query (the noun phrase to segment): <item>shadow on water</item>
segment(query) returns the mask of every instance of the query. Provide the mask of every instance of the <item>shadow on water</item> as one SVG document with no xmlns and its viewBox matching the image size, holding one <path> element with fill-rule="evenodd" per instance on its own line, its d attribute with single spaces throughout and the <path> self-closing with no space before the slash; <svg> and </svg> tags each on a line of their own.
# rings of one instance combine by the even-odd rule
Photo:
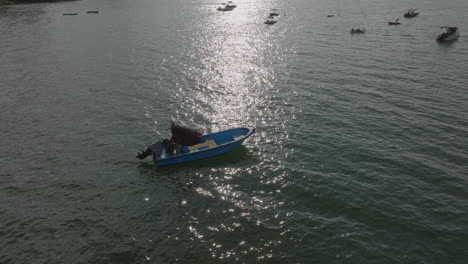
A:
<svg viewBox="0 0 468 264">
<path fill-rule="evenodd" d="M 458 41 L 456 40 L 452 41 L 436 41 L 439 47 L 444 48 L 453 48 L 455 43 Z"/>
<path fill-rule="evenodd" d="M 124 161 L 115 163 L 113 164 L 123 165 L 128 168 L 136 168 L 142 178 L 146 178 L 143 182 L 154 184 L 158 181 L 157 185 L 162 186 L 172 186 L 175 193 L 185 193 L 194 191 L 193 186 L 192 188 L 194 182 L 198 182 L 201 178 L 197 175 L 210 173 L 212 169 L 239 168 L 249 167 L 253 164 L 258 163 L 258 158 L 244 146 L 241 146 L 231 151 L 214 157 L 205 159 L 161 167 L 157 167 L 149 157 L 144 161 Z"/>
<path fill-rule="evenodd" d="M 161 167 L 156 167 L 153 162 L 143 162 L 138 164 L 138 169 L 141 174 L 152 176 L 159 176 L 164 175 L 169 176 L 178 175 L 185 170 L 188 173 L 183 173 L 186 174 L 192 172 L 196 172 L 196 170 L 201 170 L 209 168 L 221 168 L 229 166 L 245 166 L 246 163 L 250 164 L 255 163 L 255 155 L 252 155 L 249 151 L 245 146 L 241 146 L 231 151 L 214 157 L 205 159 L 199 160 L 178 164 Z"/>
</svg>

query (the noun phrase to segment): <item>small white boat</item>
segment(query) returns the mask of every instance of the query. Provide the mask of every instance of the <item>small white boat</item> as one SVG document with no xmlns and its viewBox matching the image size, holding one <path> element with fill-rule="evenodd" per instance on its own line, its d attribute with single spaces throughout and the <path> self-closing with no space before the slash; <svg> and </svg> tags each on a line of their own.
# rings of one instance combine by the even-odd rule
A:
<svg viewBox="0 0 468 264">
<path fill-rule="evenodd" d="M 447 41 L 451 41 L 455 40 L 459 38 L 459 32 L 457 27 L 451 27 L 445 26 L 440 28 L 444 28 L 446 31 L 443 33 L 442 33 L 437 36 L 437 41 L 442 41 L 440 42 Z"/>
<path fill-rule="evenodd" d="M 389 20 L 388 25 L 400 25 L 401 23 L 400 24 L 399 19 L 397 19 L 393 22 L 394 21 L 390 21 Z"/>
</svg>

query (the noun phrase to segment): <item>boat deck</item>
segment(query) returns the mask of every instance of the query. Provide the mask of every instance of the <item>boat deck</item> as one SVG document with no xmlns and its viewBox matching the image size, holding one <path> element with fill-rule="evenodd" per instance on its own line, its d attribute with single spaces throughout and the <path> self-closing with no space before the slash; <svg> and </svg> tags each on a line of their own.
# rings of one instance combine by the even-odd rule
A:
<svg viewBox="0 0 468 264">
<path fill-rule="evenodd" d="M 216 147 L 217 145 L 214 139 L 210 138 L 208 139 L 207 139 L 203 142 L 193 146 L 188 146 L 188 148 L 190 151 L 190 152 L 194 151 L 203 150 L 204 149 Z"/>
<path fill-rule="evenodd" d="M 207 137 L 203 137 L 202 141 L 200 143 L 193 146 L 183 146 L 181 150 L 182 155 L 183 154 L 191 152 L 194 152 L 216 147 L 239 139 L 243 137 L 243 135 L 235 136 L 228 134 L 218 134 L 216 135 L 208 135 Z"/>
</svg>

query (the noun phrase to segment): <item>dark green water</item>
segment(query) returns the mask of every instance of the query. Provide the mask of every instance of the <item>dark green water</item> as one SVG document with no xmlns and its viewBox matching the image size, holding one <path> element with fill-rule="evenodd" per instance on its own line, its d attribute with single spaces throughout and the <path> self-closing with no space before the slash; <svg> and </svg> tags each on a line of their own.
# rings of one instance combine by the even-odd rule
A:
<svg viewBox="0 0 468 264">
<path fill-rule="evenodd" d="M 0 7 L 0 263 L 425 263 L 466 263 L 468 256 L 468 72 L 467 1 L 458 0 L 447 2 L 432 0 L 269 1 L 239 0 L 234 12 L 216 12 L 220 2 L 208 0 L 101 0 Z M 179 166 L 156 168 L 149 161 L 141 162 L 133 156 L 157 138 L 168 137 L 170 119 L 206 132 L 239 126 L 255 126 L 258 132 L 241 148 L 224 156 Z M 447 46 L 434 42 L 442 25 L 458 25 L 461 29 L 461 39 Z M 282 15 L 273 27 L 262 24 L 273 7 Z M 413 19 L 402 19 L 405 8 L 418 7 L 421 14 Z M 349 35 L 352 27 L 366 27 L 365 35 Z M 386 25 L 399 16 L 403 24 L 397 27 Z M 89 10 L 100 10 L 98 15 L 84 13 Z M 79 12 L 78 16 L 61 16 L 70 12 Z M 339 14 L 331 19 L 326 14 Z"/>
</svg>

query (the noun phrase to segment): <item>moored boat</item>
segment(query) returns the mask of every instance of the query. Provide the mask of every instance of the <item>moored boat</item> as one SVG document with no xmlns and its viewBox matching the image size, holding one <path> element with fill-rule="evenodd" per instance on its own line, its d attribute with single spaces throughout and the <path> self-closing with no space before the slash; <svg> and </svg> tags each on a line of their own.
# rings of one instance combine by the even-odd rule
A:
<svg viewBox="0 0 468 264">
<path fill-rule="evenodd" d="M 390 21 L 387 23 L 390 25 L 400 25 L 401 23 L 400 24 L 399 19 L 396 19 L 394 22 Z"/>
<path fill-rule="evenodd" d="M 228 1 L 227 5 L 226 3 L 223 3 L 221 4 L 225 6 L 223 7 L 218 7 L 217 10 L 220 11 L 231 11 L 233 10 L 238 6 L 234 4 L 233 5 L 232 1 Z"/>
<path fill-rule="evenodd" d="M 406 13 L 404 13 L 404 17 L 409 18 L 411 18 L 416 16 L 420 13 L 415 11 L 417 10 L 415 9 L 408 9 Z"/>
<path fill-rule="evenodd" d="M 232 7 L 232 6 L 227 5 L 224 7 L 218 7 L 217 10 L 220 11 L 224 11 L 222 12 L 229 11 L 235 10 L 233 9 L 237 6 Z"/>
<path fill-rule="evenodd" d="M 143 159 L 152 154 L 154 162 L 158 166 L 164 166 L 174 164 L 187 162 L 216 156 L 230 151 L 242 145 L 243 142 L 254 133 L 255 129 L 247 127 L 235 128 L 213 133 L 203 135 L 199 135 L 189 129 L 179 127 L 177 133 L 174 132 L 174 123 L 171 127 L 173 134 L 173 138 L 170 140 L 159 141 L 148 147 L 146 151 L 138 153 L 137 157 Z M 181 134 L 185 133 L 185 140 L 181 136 L 176 134 Z M 183 142 L 187 145 L 177 144 L 174 142 Z M 197 141 L 195 144 L 190 144 Z"/>
<path fill-rule="evenodd" d="M 459 38 L 459 32 L 457 27 L 451 27 L 445 26 L 440 28 L 444 28 L 446 31 L 442 33 L 437 36 L 436 40 L 441 42 L 446 41 L 451 41 L 455 40 Z"/>
<path fill-rule="evenodd" d="M 365 29 L 361 29 L 357 28 L 359 29 L 351 29 L 350 33 L 353 34 L 363 34 L 365 33 Z"/>
</svg>

